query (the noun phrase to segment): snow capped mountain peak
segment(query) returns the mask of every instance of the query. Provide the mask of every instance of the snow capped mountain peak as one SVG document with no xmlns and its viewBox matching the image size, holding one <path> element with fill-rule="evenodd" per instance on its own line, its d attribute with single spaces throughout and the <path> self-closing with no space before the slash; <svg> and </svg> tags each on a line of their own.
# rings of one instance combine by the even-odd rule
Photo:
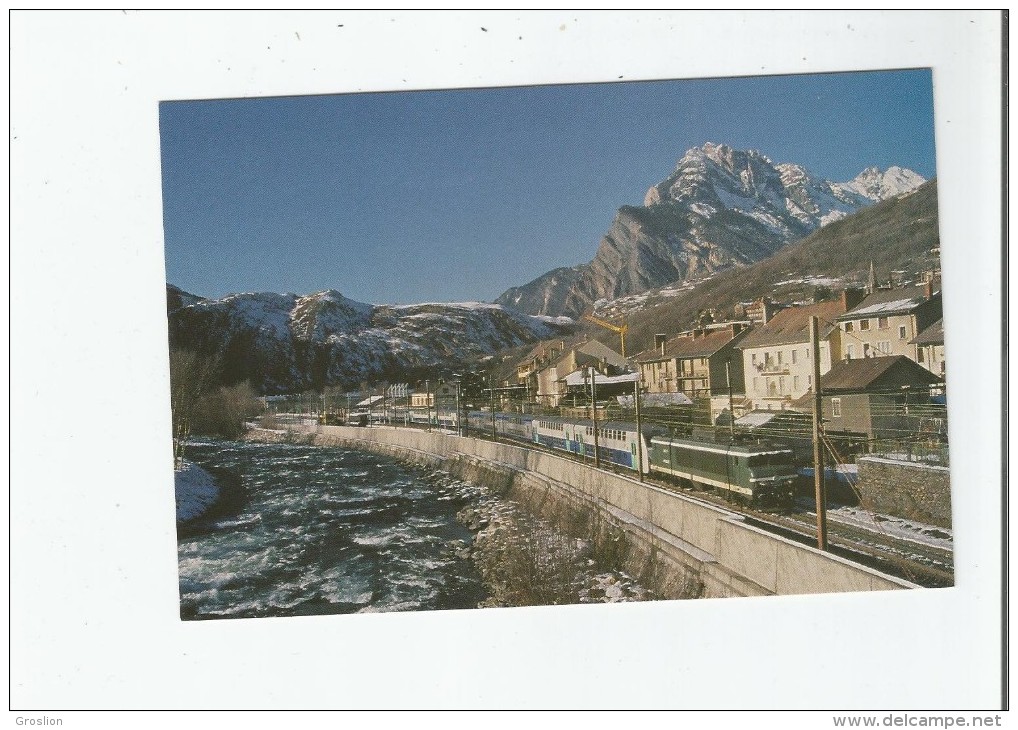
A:
<svg viewBox="0 0 1018 730">
<path fill-rule="evenodd" d="M 738 150 L 726 144 L 720 143 L 706 142 L 703 146 L 692 148 L 685 153 L 677 165 L 676 171 L 691 163 L 700 163 L 709 162 L 730 173 L 738 174 L 738 171 L 746 169 L 756 163 L 771 165 L 770 159 L 756 150 Z"/>
<path fill-rule="evenodd" d="M 513 304 L 532 314 L 565 314 L 577 317 L 599 297 L 617 298 L 702 275 L 727 267 L 747 265 L 773 254 L 784 245 L 868 205 L 909 192 L 926 181 L 911 170 L 893 166 L 885 172 L 871 166 L 847 183 L 831 182 L 809 172 L 803 165 L 792 163 L 775 164 L 758 150 L 738 150 L 724 143 L 708 142 L 686 151 L 669 177 L 648 189 L 642 206 L 622 206 L 591 263 L 570 270 L 558 269 L 501 295 L 496 301 Z"/>
<path fill-rule="evenodd" d="M 876 166 L 866 168 L 852 180 L 844 183 L 834 183 L 836 187 L 859 195 L 871 202 L 876 202 L 910 192 L 926 182 L 925 178 L 911 170 L 897 166 L 892 166 L 883 172 Z"/>
</svg>

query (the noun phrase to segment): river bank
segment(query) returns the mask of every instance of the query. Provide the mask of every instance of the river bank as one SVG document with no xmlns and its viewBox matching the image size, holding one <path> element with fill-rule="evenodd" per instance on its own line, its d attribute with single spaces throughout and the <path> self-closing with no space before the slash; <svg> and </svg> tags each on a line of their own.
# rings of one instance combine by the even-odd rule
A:
<svg viewBox="0 0 1018 730">
<path fill-rule="evenodd" d="M 220 489 L 213 475 L 198 465 L 188 460 L 183 460 L 181 468 L 174 471 L 174 476 L 176 507 L 176 518 L 178 523 L 184 523 L 198 518 L 205 514 L 216 503 L 220 496 Z"/>
<path fill-rule="evenodd" d="M 497 476 L 444 463 L 428 455 L 407 453 L 401 456 L 405 461 L 429 464 L 478 487 L 475 499 L 457 513 L 457 521 L 471 532 L 472 540 L 456 540 L 447 547 L 459 559 L 472 561 L 480 572 L 487 596 L 477 607 L 507 607 L 638 601 L 660 598 L 623 569 L 624 544 L 621 532 L 610 530 L 590 514 L 561 509 L 548 502 L 538 505 L 529 503 Z M 251 429 L 243 438 L 248 441 L 275 443 L 295 443 L 323 446 L 337 445 L 330 438 L 315 434 Z"/>
</svg>

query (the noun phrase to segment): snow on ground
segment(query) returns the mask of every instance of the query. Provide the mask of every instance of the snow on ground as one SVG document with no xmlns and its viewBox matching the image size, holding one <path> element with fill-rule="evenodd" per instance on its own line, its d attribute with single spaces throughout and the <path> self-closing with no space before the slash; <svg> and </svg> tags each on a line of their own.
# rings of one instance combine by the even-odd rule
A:
<svg viewBox="0 0 1018 730">
<path fill-rule="evenodd" d="M 177 520 L 181 522 L 196 518 L 209 509 L 219 496 L 219 490 L 212 475 L 196 464 L 185 460 L 181 469 L 175 471 L 175 487 Z"/>
<path fill-rule="evenodd" d="M 835 287 L 839 287 L 843 284 L 843 280 L 837 277 L 815 276 L 805 276 L 807 277 L 793 278 L 777 282 L 773 286 L 775 289 L 782 286 L 789 285 L 805 285 Z"/>
<path fill-rule="evenodd" d="M 829 520 L 889 536 L 905 541 L 916 543 L 949 551 L 953 549 L 953 535 L 950 529 L 920 523 L 893 516 L 874 513 L 858 507 L 845 506 L 827 510 L 827 516 Z"/>
</svg>

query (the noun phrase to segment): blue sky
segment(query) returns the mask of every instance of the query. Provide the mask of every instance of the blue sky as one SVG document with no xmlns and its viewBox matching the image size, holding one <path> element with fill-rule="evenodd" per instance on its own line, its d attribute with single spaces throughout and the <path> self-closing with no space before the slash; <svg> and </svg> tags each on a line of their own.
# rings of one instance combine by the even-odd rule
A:
<svg viewBox="0 0 1018 730">
<path fill-rule="evenodd" d="M 310 292 L 333 288 L 356 300 L 374 303 L 488 300 L 551 269 L 590 261 L 618 206 L 641 203 L 648 187 L 666 178 L 686 150 L 709 141 L 763 152 L 775 162 L 796 162 L 828 180 L 848 181 L 866 167 L 899 165 L 935 177 L 932 82 L 929 70 L 906 71 L 447 91 L 432 91 L 161 103 L 160 119 L 167 281 L 195 294 L 213 297 L 240 291 Z"/>
</svg>

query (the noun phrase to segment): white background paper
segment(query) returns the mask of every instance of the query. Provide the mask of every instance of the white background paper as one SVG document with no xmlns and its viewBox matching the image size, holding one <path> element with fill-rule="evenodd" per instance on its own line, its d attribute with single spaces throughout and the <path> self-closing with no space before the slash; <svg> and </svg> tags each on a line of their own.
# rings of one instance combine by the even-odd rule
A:
<svg viewBox="0 0 1018 730">
<path fill-rule="evenodd" d="M 999 13 L 865 12 L 464 12 L 160 13 L 14 13 L 11 17 L 11 708 L 31 717 L 70 709 L 343 708 L 647 708 L 986 709 L 1000 706 L 1001 614 L 1001 23 Z M 949 378 L 957 585 L 955 589 L 600 606 L 192 622 L 178 619 L 159 162 L 159 100 L 924 67 L 933 68 Z"/>
</svg>

